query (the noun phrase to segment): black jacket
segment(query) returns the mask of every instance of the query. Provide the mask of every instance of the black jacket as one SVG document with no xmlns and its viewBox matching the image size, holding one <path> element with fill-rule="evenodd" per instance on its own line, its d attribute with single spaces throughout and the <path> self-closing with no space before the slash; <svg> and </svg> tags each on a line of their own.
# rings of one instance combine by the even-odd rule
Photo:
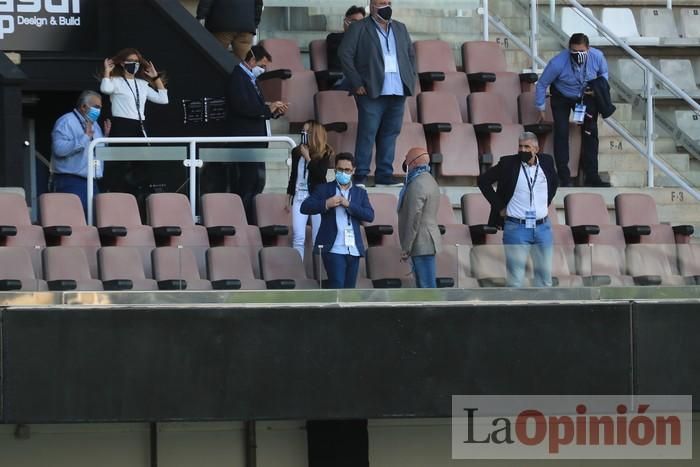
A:
<svg viewBox="0 0 700 467">
<path fill-rule="evenodd" d="M 326 175 L 329 165 L 330 153 L 326 152 L 320 159 L 313 159 L 307 163 L 308 179 L 308 190 L 310 194 L 318 185 L 326 183 Z M 292 159 L 291 172 L 287 189 L 287 194 L 293 197 L 296 193 L 296 189 L 298 173 L 298 165 L 299 161 L 302 157 L 299 145 L 292 150 Z"/>
<path fill-rule="evenodd" d="M 518 155 L 500 157 L 498 164 L 492 167 L 478 178 L 478 187 L 491 205 L 491 210 L 488 224 L 492 226 L 503 227 L 504 219 L 499 212 L 507 206 L 514 194 L 522 164 Z M 540 166 L 547 179 L 548 191 L 548 207 L 556 193 L 559 181 L 556 171 L 553 156 L 546 154 L 538 154 Z M 496 190 L 493 189 L 493 183 L 497 184 Z"/>
<path fill-rule="evenodd" d="M 197 19 L 205 19 L 205 27 L 212 32 L 248 32 L 255 33 L 261 17 L 263 4 L 263 0 L 200 0 L 197 9 L 196 15 Z"/>
<path fill-rule="evenodd" d="M 602 76 L 588 82 L 588 86 L 590 86 L 593 91 L 597 109 L 603 118 L 608 118 L 615 112 L 616 108 L 613 104 L 610 93 L 610 87 L 608 81 Z"/>
<path fill-rule="evenodd" d="M 258 86 L 254 85 L 251 81 L 250 77 L 241 69 L 241 65 L 236 65 L 231 75 L 228 91 L 229 119 L 232 126 L 232 135 L 237 136 L 267 136 L 266 120 L 273 117 Z"/>
<path fill-rule="evenodd" d="M 329 71 L 342 72 L 342 66 L 338 54 L 338 50 L 342 41 L 344 37 L 344 33 L 331 33 L 327 35 L 326 40 L 327 68 Z"/>
</svg>

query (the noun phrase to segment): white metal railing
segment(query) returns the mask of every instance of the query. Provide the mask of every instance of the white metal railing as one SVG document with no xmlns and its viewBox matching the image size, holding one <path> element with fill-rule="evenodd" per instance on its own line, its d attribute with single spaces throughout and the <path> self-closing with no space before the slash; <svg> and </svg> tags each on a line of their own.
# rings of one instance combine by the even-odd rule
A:
<svg viewBox="0 0 700 467">
<path fill-rule="evenodd" d="M 101 145 L 110 144 L 141 144 L 145 145 L 156 144 L 179 144 L 188 146 L 188 157 L 182 161 L 189 172 L 189 196 L 193 219 L 196 215 L 196 182 L 196 170 L 204 165 L 197 152 L 197 145 L 217 143 L 223 144 L 240 143 L 283 143 L 288 145 L 290 150 L 297 145 L 291 138 L 283 136 L 267 136 L 263 137 L 134 137 L 102 138 L 93 139 L 88 149 L 87 212 L 87 221 L 90 226 L 93 222 L 93 203 L 94 193 L 93 184 L 95 177 L 95 161 L 100 160 L 96 156 L 96 148 Z M 144 161 L 155 160 L 143 157 L 136 160 Z M 124 159 L 132 162 L 134 159 Z"/>
</svg>

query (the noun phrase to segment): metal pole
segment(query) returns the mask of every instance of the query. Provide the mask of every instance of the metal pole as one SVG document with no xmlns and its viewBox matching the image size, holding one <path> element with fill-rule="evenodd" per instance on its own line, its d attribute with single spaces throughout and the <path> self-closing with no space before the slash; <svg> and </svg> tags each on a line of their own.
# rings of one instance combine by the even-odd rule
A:
<svg viewBox="0 0 700 467">
<path fill-rule="evenodd" d="M 654 188 L 654 174 L 655 168 L 654 163 L 655 153 L 654 130 L 654 95 L 655 91 L 654 82 L 654 77 L 650 70 L 645 69 L 646 95 L 646 151 L 648 162 L 648 188 Z"/>
<path fill-rule="evenodd" d="M 488 0 L 482 0 L 482 6 L 483 14 L 482 18 L 483 32 L 483 41 L 489 41 L 489 15 L 490 17 L 489 8 L 489 4 Z"/>
<path fill-rule="evenodd" d="M 190 204 L 192 216 L 194 221 L 196 222 L 196 208 L 197 200 L 196 191 L 197 159 L 197 145 L 196 141 L 192 141 L 189 145 L 189 190 Z"/>
<path fill-rule="evenodd" d="M 535 58 L 538 56 L 538 29 L 537 6 L 537 0 L 531 0 L 530 5 L 530 45 L 531 51 L 530 55 L 532 67 L 532 71 L 536 73 L 537 71 L 537 62 Z"/>
<path fill-rule="evenodd" d="M 667 0 L 667 7 L 668 9 L 672 9 L 672 0 Z"/>
<path fill-rule="evenodd" d="M 555 23 L 556 17 L 556 0 L 549 0 L 549 7 L 550 19 L 552 23 Z"/>
<path fill-rule="evenodd" d="M 89 146 L 88 155 L 88 168 L 87 191 L 87 221 L 88 225 L 93 225 L 93 204 L 94 192 L 93 188 L 95 172 L 95 151 L 96 145 L 94 139 Z"/>
</svg>

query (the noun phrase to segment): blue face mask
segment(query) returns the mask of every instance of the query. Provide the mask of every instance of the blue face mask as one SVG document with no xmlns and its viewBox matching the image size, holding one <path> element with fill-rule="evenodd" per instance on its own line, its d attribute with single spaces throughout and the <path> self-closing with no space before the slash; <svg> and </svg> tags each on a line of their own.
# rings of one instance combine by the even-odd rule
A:
<svg viewBox="0 0 700 467">
<path fill-rule="evenodd" d="M 336 181 L 341 185 L 346 185 L 350 183 L 351 179 L 351 174 L 346 174 L 348 173 L 336 171 L 335 178 L 336 176 Z"/>
<path fill-rule="evenodd" d="M 97 121 L 100 116 L 101 112 L 101 109 L 96 107 L 90 107 L 86 115 L 86 117 L 89 121 L 93 122 Z"/>
</svg>

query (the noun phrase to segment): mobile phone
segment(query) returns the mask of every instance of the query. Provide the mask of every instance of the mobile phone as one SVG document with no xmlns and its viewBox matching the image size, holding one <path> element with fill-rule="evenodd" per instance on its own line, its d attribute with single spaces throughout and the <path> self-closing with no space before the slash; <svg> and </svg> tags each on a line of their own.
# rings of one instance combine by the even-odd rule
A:
<svg viewBox="0 0 700 467">
<path fill-rule="evenodd" d="M 309 142 L 308 137 L 308 132 L 306 131 L 302 131 L 301 134 L 301 144 L 308 145 Z"/>
</svg>

